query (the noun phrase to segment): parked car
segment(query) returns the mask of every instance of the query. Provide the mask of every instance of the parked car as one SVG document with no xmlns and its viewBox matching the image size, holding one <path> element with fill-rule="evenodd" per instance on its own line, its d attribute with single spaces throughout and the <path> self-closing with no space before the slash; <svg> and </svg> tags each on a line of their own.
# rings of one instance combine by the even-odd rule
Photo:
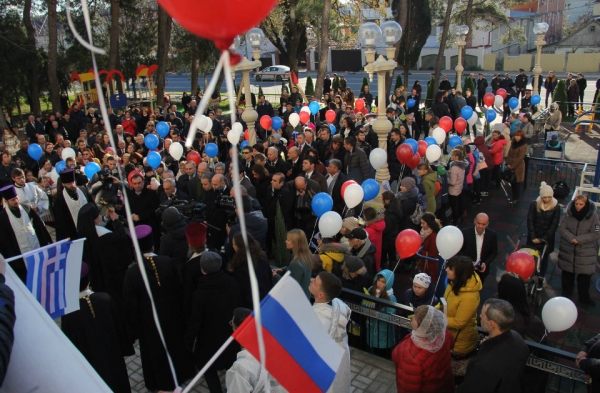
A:
<svg viewBox="0 0 600 393">
<path fill-rule="evenodd" d="M 270 66 L 265 68 L 257 73 L 255 77 L 256 81 L 267 80 L 274 80 L 278 81 L 290 79 L 290 68 L 286 66 L 277 65 L 275 66 Z"/>
</svg>

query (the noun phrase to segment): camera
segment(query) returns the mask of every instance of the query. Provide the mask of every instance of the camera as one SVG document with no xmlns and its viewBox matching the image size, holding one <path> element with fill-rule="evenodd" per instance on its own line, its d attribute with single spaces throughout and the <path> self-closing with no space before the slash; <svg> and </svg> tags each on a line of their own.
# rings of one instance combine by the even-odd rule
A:
<svg viewBox="0 0 600 393">
<path fill-rule="evenodd" d="M 219 187 L 216 191 L 218 195 L 215 200 L 215 204 L 217 208 L 220 208 L 225 210 L 227 214 L 227 225 L 231 227 L 237 222 L 237 217 L 235 211 L 235 202 L 234 198 L 228 195 L 224 194 L 225 187 Z"/>
<path fill-rule="evenodd" d="M 156 210 L 156 214 L 160 222 L 163 211 L 170 207 L 174 207 L 184 216 L 193 222 L 204 222 L 206 218 L 206 208 L 205 204 L 198 202 L 189 202 L 185 200 L 167 200 L 167 202 L 160 204 L 158 209 Z"/>
</svg>

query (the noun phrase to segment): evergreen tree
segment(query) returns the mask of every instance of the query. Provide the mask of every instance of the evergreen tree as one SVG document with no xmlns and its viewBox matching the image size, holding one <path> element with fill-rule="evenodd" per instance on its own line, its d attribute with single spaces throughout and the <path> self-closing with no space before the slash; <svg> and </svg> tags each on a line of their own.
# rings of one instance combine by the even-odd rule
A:
<svg viewBox="0 0 600 393">
<path fill-rule="evenodd" d="M 305 95 L 309 96 L 310 95 L 314 94 L 314 86 L 313 81 L 311 76 L 309 75 L 307 78 L 306 82 L 305 91 Z"/>
<path fill-rule="evenodd" d="M 564 119 L 567 115 L 568 111 L 567 110 L 567 106 L 566 101 L 568 101 L 567 97 L 566 86 L 566 82 L 563 80 L 559 80 L 556 87 L 554 94 L 553 101 L 557 101 L 561 103 L 559 105 L 561 113 Z"/>
<path fill-rule="evenodd" d="M 340 86 L 339 78 L 337 75 L 332 82 L 332 88 L 334 92 L 334 97 L 336 93 L 337 95 L 337 90 Z"/>
<path fill-rule="evenodd" d="M 368 80 L 366 76 L 364 76 L 362 80 L 362 84 L 360 89 L 360 93 L 364 93 L 364 88 L 365 86 L 369 86 L 369 84 Z"/>
<path fill-rule="evenodd" d="M 474 96 L 475 94 L 475 83 L 473 79 L 469 76 L 471 75 L 467 75 L 463 86 L 463 90 L 462 92 L 464 96 L 466 91 L 467 88 L 469 88 Z"/>
<path fill-rule="evenodd" d="M 259 98 L 261 95 L 264 95 L 262 88 L 262 86 L 259 86 L 258 95 Z"/>
<path fill-rule="evenodd" d="M 286 84 L 285 80 L 282 80 L 282 84 L 281 89 L 282 87 L 282 94 L 283 92 L 283 91 L 287 91 L 289 94 L 290 90 Z"/>
<path fill-rule="evenodd" d="M 273 252 L 275 260 L 275 264 L 279 267 L 285 266 L 289 259 L 289 251 L 288 251 L 285 243 L 286 241 L 287 233 L 281 209 L 279 202 L 277 204 L 275 222 L 275 236 L 273 248 Z"/>
<path fill-rule="evenodd" d="M 425 101 L 425 105 L 428 109 L 433 103 L 433 93 L 434 87 L 436 83 L 435 77 L 433 75 L 430 77 L 430 81 L 427 84 L 426 97 Z"/>
<path fill-rule="evenodd" d="M 398 74 L 396 80 L 394 88 L 394 91 L 398 88 L 402 86 L 404 86 L 403 81 L 401 74 Z"/>
</svg>

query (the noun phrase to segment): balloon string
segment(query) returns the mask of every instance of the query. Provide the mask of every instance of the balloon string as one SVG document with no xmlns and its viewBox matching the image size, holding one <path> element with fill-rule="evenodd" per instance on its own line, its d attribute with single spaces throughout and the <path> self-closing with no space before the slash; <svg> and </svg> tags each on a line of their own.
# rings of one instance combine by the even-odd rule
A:
<svg viewBox="0 0 600 393">
<path fill-rule="evenodd" d="M 434 295 L 437 291 L 437 290 L 440 280 L 440 275 L 438 275 L 438 279 L 435 286 L 434 291 Z M 445 259 L 440 270 L 441 271 L 445 270 L 447 262 Z M 436 297 L 434 296 L 431 301 L 431 305 L 433 305 L 433 299 Z"/>
<path fill-rule="evenodd" d="M 128 201 L 127 192 L 123 193 L 126 216 L 136 258 L 144 284 L 150 300 L 153 317 L 158 333 L 165 351 L 175 387 L 179 387 L 174 366 L 165 341 L 152 293 L 144 266 L 141 252 L 132 217 L 131 209 Z M 70 16 L 69 0 L 67 0 L 66 8 L 69 25 L 77 40 L 85 47 L 91 51 L 92 62 L 93 66 L 95 83 L 98 90 L 98 101 L 100 109 L 111 145 L 116 146 L 111 127 L 108 115 L 98 71 L 97 63 L 95 57 L 95 53 L 101 53 L 89 48 L 94 48 L 92 40 L 92 34 L 91 25 L 86 0 L 81 0 L 82 10 L 89 40 L 89 44 L 80 36 L 76 32 Z M 122 184 L 126 184 L 123 175 L 124 171 L 119 169 L 118 176 Z"/>
</svg>

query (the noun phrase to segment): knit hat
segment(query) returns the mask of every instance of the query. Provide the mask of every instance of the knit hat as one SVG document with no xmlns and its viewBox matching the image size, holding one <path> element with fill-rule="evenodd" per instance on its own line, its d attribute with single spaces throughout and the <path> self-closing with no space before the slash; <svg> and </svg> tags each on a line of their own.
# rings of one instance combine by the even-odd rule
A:
<svg viewBox="0 0 600 393">
<path fill-rule="evenodd" d="M 351 231 L 351 233 L 346 236 L 349 239 L 354 239 L 365 240 L 369 237 L 365 229 L 361 228 L 356 228 Z"/>
<path fill-rule="evenodd" d="M 408 190 L 409 190 L 413 189 L 416 185 L 416 184 L 415 180 L 411 177 L 405 177 L 405 178 L 401 180 L 401 185 L 407 189 Z"/>
<path fill-rule="evenodd" d="M 551 136 L 551 140 L 555 141 L 558 140 L 558 134 L 554 134 Z"/>
<path fill-rule="evenodd" d="M 164 210 L 162 214 L 162 226 L 167 230 L 184 219 L 184 217 L 175 207 L 171 206 Z"/>
<path fill-rule="evenodd" d="M 219 271 L 221 267 L 222 263 L 222 259 L 220 255 L 215 252 L 208 251 L 203 253 L 200 259 L 200 266 L 203 272 L 207 274 L 213 273 Z"/>
<path fill-rule="evenodd" d="M 364 267 L 364 263 L 363 262 L 359 257 L 355 256 L 347 256 L 344 261 L 344 265 L 346 268 L 348 272 L 353 273 L 363 268 Z"/>
<path fill-rule="evenodd" d="M 420 286 L 424 288 L 429 288 L 429 287 L 431 283 L 431 277 L 428 275 L 424 273 L 419 273 L 414 277 L 413 282 L 414 284 L 418 284 Z"/>
<path fill-rule="evenodd" d="M 193 222 L 186 226 L 185 232 L 188 243 L 190 247 L 197 248 L 204 247 L 206 243 L 207 226 L 201 223 Z"/>
<path fill-rule="evenodd" d="M 546 197 L 553 197 L 554 193 L 554 192 L 551 186 L 547 185 L 547 183 L 543 181 L 541 183 L 540 189 L 540 193 L 539 195 L 541 198 Z"/>
<path fill-rule="evenodd" d="M 352 230 L 360 227 L 360 224 L 357 218 L 353 217 L 348 217 L 343 220 L 342 227 L 344 228 L 352 231 Z"/>
</svg>

